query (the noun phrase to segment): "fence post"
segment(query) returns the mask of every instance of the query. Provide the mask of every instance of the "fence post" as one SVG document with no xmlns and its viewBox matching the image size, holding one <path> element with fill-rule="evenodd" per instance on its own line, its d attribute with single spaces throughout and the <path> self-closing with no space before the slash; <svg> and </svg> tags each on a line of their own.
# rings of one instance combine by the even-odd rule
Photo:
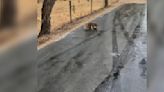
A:
<svg viewBox="0 0 164 92">
<path fill-rule="evenodd" d="M 70 18 L 70 22 L 72 22 L 72 3 L 73 2 L 69 1 L 69 6 Z"/>
<path fill-rule="evenodd" d="M 91 14 L 93 10 L 93 8 L 92 10 L 93 6 L 93 0 L 91 0 Z"/>
</svg>

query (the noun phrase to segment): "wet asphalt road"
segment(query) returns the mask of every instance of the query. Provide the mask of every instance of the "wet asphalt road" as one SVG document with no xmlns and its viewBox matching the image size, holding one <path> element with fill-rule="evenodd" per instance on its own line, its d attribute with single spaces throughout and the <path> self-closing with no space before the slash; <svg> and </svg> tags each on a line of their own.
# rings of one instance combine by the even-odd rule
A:
<svg viewBox="0 0 164 92">
<path fill-rule="evenodd" d="M 124 61 L 118 61 L 121 62 L 124 64 L 120 71 L 118 76 L 116 79 L 111 77 L 110 77 L 103 81 L 103 83 L 99 85 L 95 92 L 146 92 L 147 88 L 147 25 L 147 20 L 146 22 L 147 17 L 145 16 L 143 18 L 141 17 L 142 22 L 141 20 L 140 28 L 136 29 L 137 30 L 139 31 L 135 34 L 137 34 L 137 38 L 133 40 L 133 44 L 127 44 L 124 50 L 126 52 L 119 56 L 121 57 L 125 57 L 126 58 L 122 60 Z M 146 15 L 146 9 L 144 14 L 145 15 Z"/>
<path fill-rule="evenodd" d="M 68 35 L 67 37 L 42 49 L 38 53 L 38 85 L 39 83 L 38 90 L 40 92 L 93 92 L 104 79 L 109 75 L 110 75 L 112 70 L 113 70 L 113 66 L 117 65 L 117 63 L 113 61 L 113 57 L 118 55 L 122 53 L 123 49 L 126 48 L 129 52 L 133 52 L 134 48 L 131 46 L 127 45 L 127 41 L 128 37 L 123 34 L 128 31 L 130 37 L 131 36 L 137 25 L 140 21 L 141 16 L 140 15 L 140 10 L 143 10 L 143 5 L 139 5 L 133 4 L 131 5 L 123 6 L 118 9 L 112 11 L 108 14 L 101 16 L 93 21 L 91 21 L 98 24 L 98 32 L 92 31 L 85 31 L 83 26 Z M 120 84 L 127 84 L 125 78 L 126 80 L 127 75 L 125 71 L 127 70 L 129 66 L 125 66 L 124 70 L 120 71 L 123 77 L 120 76 L 117 80 L 109 82 L 107 81 L 107 85 L 101 87 L 108 90 L 103 91 L 96 91 L 99 92 L 121 92 L 122 88 L 124 88 L 125 92 L 129 92 Z M 118 53 L 113 52 L 113 47 L 115 44 L 112 43 L 117 43 L 117 49 Z M 117 31 L 115 36 L 113 34 L 113 27 Z M 114 17 L 117 11 L 119 11 L 118 17 L 116 17 Z M 115 26 L 117 25 L 124 25 L 124 31 L 120 26 Z M 114 36 L 115 37 L 117 37 L 116 42 L 113 41 Z M 125 58 L 128 62 L 132 59 L 128 58 Z M 113 22 L 115 18 L 117 19 L 116 21 L 116 25 Z M 120 22 L 120 18 L 123 19 Z M 133 63 L 132 66 L 136 66 Z M 113 89 L 110 91 L 107 89 Z"/>
</svg>

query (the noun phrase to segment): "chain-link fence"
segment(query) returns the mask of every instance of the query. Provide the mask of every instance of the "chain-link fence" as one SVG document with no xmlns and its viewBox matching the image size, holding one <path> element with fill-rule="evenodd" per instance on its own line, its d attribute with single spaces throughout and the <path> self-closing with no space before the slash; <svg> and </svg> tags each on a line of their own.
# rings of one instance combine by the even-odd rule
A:
<svg viewBox="0 0 164 92">
<path fill-rule="evenodd" d="M 105 2 L 105 0 L 57 0 L 53 8 L 51 15 L 51 27 L 53 28 L 57 28 L 61 26 L 66 23 L 68 23 L 75 20 L 75 19 L 80 18 L 87 15 L 92 13 L 93 12 L 102 8 L 104 8 Z M 38 2 L 38 21 L 39 25 L 38 25 L 40 29 L 41 21 L 41 11 L 43 0 L 40 0 L 40 2 Z M 108 4 L 110 4 L 114 2 L 118 1 L 120 0 L 108 0 Z"/>
</svg>

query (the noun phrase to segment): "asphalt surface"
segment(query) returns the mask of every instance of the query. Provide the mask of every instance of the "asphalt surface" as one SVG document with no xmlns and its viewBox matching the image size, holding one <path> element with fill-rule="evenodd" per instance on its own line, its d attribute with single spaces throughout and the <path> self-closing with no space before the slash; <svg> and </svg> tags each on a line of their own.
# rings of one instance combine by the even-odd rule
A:
<svg viewBox="0 0 164 92">
<path fill-rule="evenodd" d="M 146 8 L 145 11 L 143 15 L 145 17 L 141 17 L 140 26 L 134 30 L 136 31 L 132 32 L 136 34 L 136 38 L 134 39 L 132 44 L 127 43 L 127 44 L 123 51 L 124 53 L 119 56 L 120 58 L 124 58 L 122 59 L 118 59 L 120 60 L 119 63 L 121 63 L 122 67 L 119 71 L 118 77 L 110 75 L 96 88 L 95 92 L 146 92 L 147 88 L 147 25 L 147 17 L 145 16 L 146 14 Z M 118 68 L 117 66 L 116 68 Z M 117 70 L 116 72 L 118 72 Z M 115 72 L 115 69 L 114 70 Z"/>
<path fill-rule="evenodd" d="M 144 5 L 130 4 L 120 7 L 120 8 L 114 10 L 109 13 L 99 17 L 91 22 L 97 23 L 98 27 L 98 31 L 90 30 L 91 31 L 86 31 L 84 26 L 83 26 L 76 30 L 71 33 L 63 39 L 55 43 L 53 43 L 43 48 L 38 51 L 38 91 L 41 92 L 94 92 L 97 88 L 101 90 L 95 92 L 123 92 L 134 92 L 132 91 L 127 91 L 127 86 L 122 86 L 122 84 L 126 85 L 128 80 L 127 76 L 135 71 L 126 72 L 130 68 L 137 67 L 134 63 L 128 65 L 132 57 L 129 52 L 134 53 L 134 45 L 127 44 L 132 40 L 130 38 L 133 34 L 139 24 L 142 17 L 141 13 L 144 9 Z M 113 70 L 117 72 L 117 67 L 119 63 L 116 61 L 118 56 L 123 56 L 122 61 L 125 66 L 120 72 L 120 76 L 114 80 L 109 78 L 105 83 L 105 86 L 102 82 L 107 77 L 111 74 Z M 127 32 L 129 36 L 125 35 Z M 124 55 L 124 49 L 126 50 Z M 141 91 L 135 91 L 138 92 L 143 92 Z M 131 85 L 131 82 L 128 83 Z M 139 67 L 143 67 L 142 65 Z M 102 87 L 101 83 L 103 84 Z M 114 74 L 117 75 L 117 73 Z M 127 61 L 129 62 L 124 62 Z"/>
</svg>

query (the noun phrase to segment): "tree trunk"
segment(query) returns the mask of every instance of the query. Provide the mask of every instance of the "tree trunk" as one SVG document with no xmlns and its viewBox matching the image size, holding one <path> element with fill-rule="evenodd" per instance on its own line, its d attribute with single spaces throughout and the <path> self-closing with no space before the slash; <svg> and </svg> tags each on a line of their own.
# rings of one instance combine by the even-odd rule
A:
<svg viewBox="0 0 164 92">
<path fill-rule="evenodd" d="M 1 14 L 0 19 L 0 27 L 9 27 L 14 25 L 15 24 L 16 14 L 16 0 L 1 0 L 1 7 L 2 5 L 1 9 L 1 13 L 0 14 Z"/>
<path fill-rule="evenodd" d="M 104 0 L 104 4 L 105 2 L 104 7 L 106 7 L 108 6 L 108 0 Z"/>
<path fill-rule="evenodd" d="M 42 13 L 41 18 L 42 23 L 41 24 L 41 30 L 38 37 L 39 37 L 45 34 L 49 34 L 50 32 L 51 25 L 50 21 L 51 17 L 50 18 L 51 12 L 52 10 L 56 0 L 44 0 L 41 12 Z"/>
</svg>

